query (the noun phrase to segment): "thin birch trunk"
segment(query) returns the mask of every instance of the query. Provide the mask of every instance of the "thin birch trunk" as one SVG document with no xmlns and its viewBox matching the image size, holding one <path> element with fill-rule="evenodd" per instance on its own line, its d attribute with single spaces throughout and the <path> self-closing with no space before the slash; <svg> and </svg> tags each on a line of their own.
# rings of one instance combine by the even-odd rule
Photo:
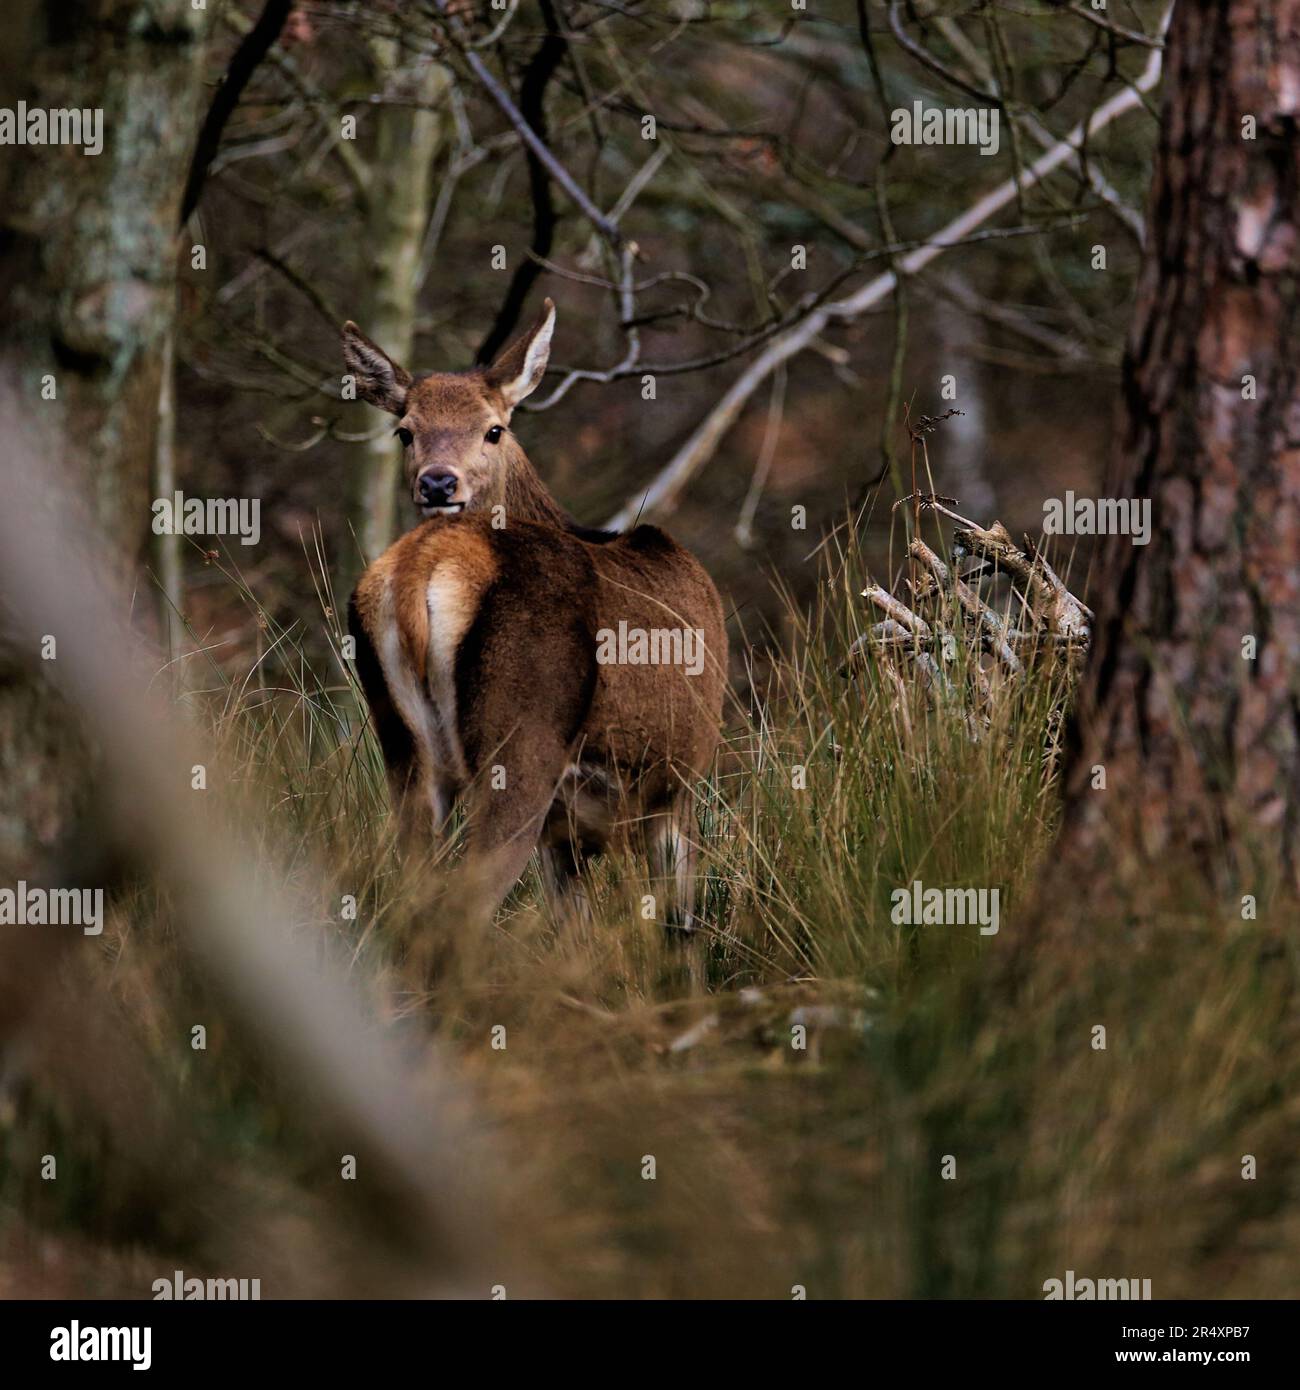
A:
<svg viewBox="0 0 1300 1390">
<path fill-rule="evenodd" d="M 346 310 L 395 360 L 410 362 L 413 354 L 421 249 L 432 201 L 432 171 L 444 129 L 442 113 L 399 104 L 377 105 L 371 118 L 378 124 L 364 208 L 365 258 L 371 269 L 361 302 Z M 353 447 L 350 519 L 360 553 L 350 544 L 343 568 L 354 579 L 364 562 L 374 559 L 395 539 L 402 450 L 378 416 L 371 418 L 374 437 Z M 413 58 L 391 39 L 378 39 L 371 43 L 380 90 L 430 105 L 445 93 L 451 79 L 448 71 L 424 58 Z"/>
</svg>

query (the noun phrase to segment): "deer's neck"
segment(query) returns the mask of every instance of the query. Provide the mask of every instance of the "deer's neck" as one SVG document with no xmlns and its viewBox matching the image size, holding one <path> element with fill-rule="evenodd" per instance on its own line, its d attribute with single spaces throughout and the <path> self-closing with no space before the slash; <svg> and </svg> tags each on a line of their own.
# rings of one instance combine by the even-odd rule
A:
<svg viewBox="0 0 1300 1390">
<path fill-rule="evenodd" d="M 562 508 L 546 486 L 521 447 L 511 439 L 510 444 L 511 456 L 508 461 L 506 474 L 504 502 L 507 516 L 553 526 L 567 530 L 579 529 L 576 522 Z"/>
</svg>

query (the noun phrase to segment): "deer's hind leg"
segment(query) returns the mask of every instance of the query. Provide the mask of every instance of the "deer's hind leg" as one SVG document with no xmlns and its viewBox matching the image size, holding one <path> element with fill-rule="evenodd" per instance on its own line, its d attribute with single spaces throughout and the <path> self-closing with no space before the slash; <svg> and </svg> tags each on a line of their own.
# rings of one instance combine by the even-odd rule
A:
<svg viewBox="0 0 1300 1390">
<path fill-rule="evenodd" d="M 573 557 L 558 539 L 518 538 L 504 531 L 495 538 L 498 578 L 486 593 L 457 651 L 455 677 L 460 745 L 472 780 L 467 795 L 466 875 L 488 920 L 523 872 L 534 849 L 539 847 L 554 803 L 575 755 L 596 684 L 595 648 L 590 636 L 590 577 L 577 581 L 565 607 L 545 584 L 547 566 L 571 563 Z"/>
<path fill-rule="evenodd" d="M 587 871 L 591 858 L 603 850 L 612 832 L 613 816 L 608 773 L 605 769 L 576 760 L 566 768 L 550 810 L 539 847 L 543 884 L 558 918 L 590 922 L 593 916 Z"/>
<path fill-rule="evenodd" d="M 589 857 L 580 842 L 563 841 L 545 842 L 539 846 L 539 858 L 543 888 L 556 918 L 562 923 L 573 921 L 587 923 L 592 920 L 592 909 L 586 877 L 586 871 Z"/>
<path fill-rule="evenodd" d="M 668 807 L 648 817 L 643 830 L 647 852 L 657 892 L 662 893 L 666 907 L 664 920 L 669 926 L 691 933 L 702 925 L 695 912 L 698 893 L 699 847 L 693 799 L 689 791 L 684 790 L 676 795 Z"/>
<path fill-rule="evenodd" d="M 565 879 L 565 863 L 559 852 L 541 844 L 570 752 L 550 729 L 523 727 L 505 741 L 462 799 L 466 809 L 465 856 L 456 873 L 452 896 L 455 906 L 489 922 L 523 873 L 534 850 L 544 848 L 543 879 L 553 871 L 557 889 Z"/>
</svg>

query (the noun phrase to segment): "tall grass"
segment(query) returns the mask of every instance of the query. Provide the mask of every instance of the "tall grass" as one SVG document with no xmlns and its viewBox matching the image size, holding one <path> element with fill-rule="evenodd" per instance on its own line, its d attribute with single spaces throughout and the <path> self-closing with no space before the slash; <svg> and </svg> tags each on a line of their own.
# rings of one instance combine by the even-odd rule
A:
<svg viewBox="0 0 1300 1390">
<path fill-rule="evenodd" d="M 1043 663 L 1001 694 L 977 739 L 960 710 L 916 699 L 903 708 L 876 668 L 845 678 L 843 656 L 862 628 L 860 556 L 838 556 L 812 612 L 797 614 L 769 676 L 731 709 L 714 776 L 699 792 L 706 931 L 682 942 L 642 911 L 657 886 L 637 861 L 603 862 L 592 875 L 592 920 L 555 921 L 527 876 L 490 932 L 470 934 L 429 912 L 429 874 L 401 862 L 394 845 L 381 768 L 341 651 L 338 606 L 324 581 L 313 628 L 278 623 L 232 570 L 228 578 L 260 640 L 249 670 L 191 666 L 183 698 L 211 724 L 223 754 L 214 776 L 258 866 L 286 875 L 314 907 L 297 930 L 347 960 L 371 997 L 377 1025 L 404 1028 L 414 1058 L 428 1036 L 449 1041 L 485 1115 L 497 1168 L 497 1228 L 527 1271 L 524 1287 L 559 1295 L 616 1296 L 890 1296 L 1041 1297 L 1044 1280 L 1065 1274 L 1151 1278 L 1156 1297 L 1292 1294 L 1297 1274 L 1295 944 L 1174 891 L 1168 911 L 1143 923 L 1081 915 L 1036 890 L 1058 820 L 1057 749 L 1067 682 L 1063 665 Z M 33 1291 L 138 1294 L 170 1270 L 262 1277 L 265 1296 L 385 1292 L 393 1274 L 311 1123 L 310 1106 L 267 1073 L 232 1013 L 179 953 L 169 921 L 184 909 L 143 873 L 124 889 L 95 952 L 67 962 L 60 1006 L 38 1024 L 0 1113 L 0 1287 Z M 1001 930 L 895 924 L 890 894 L 912 882 L 999 889 Z M 98 1035 L 115 1038 L 118 1081 L 88 1088 L 82 1070 Z M 40 1181 L 39 1157 L 61 1154 L 60 1182 Z M 206 1053 L 187 1045 L 196 1019 L 210 1026 Z M 433 980 L 418 968 L 432 939 L 441 947 Z M 959 652 L 952 670 L 958 689 L 976 653 Z"/>
</svg>

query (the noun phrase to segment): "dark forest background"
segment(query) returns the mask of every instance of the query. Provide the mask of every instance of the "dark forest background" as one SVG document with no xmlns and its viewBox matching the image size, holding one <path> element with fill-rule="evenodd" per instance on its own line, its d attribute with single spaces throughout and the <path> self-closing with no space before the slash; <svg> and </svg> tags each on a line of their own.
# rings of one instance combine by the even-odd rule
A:
<svg viewBox="0 0 1300 1390">
<path fill-rule="evenodd" d="M 857 289 L 1043 152 L 1045 127 L 1063 136 L 1143 68 L 1161 8 L 1126 5 L 1127 22 L 1078 7 L 953 7 L 683 3 L 645 6 L 548 4 L 466 6 L 452 43 L 436 6 L 382 3 L 287 6 L 280 35 L 251 73 L 206 168 L 178 255 L 173 476 L 186 495 L 260 498 L 264 540 L 232 556 L 265 605 L 287 618 L 315 608 L 301 538 L 318 525 L 340 589 L 413 512 L 396 484 L 397 447 L 376 412 L 340 402 L 339 326 L 349 317 L 413 370 L 467 368 L 549 293 L 560 308 L 551 372 L 515 427 L 549 485 L 579 518 L 593 525 L 631 507 L 775 329 L 801 320 L 808 303 Z M 816 543 L 856 505 L 867 543 L 882 550 L 909 449 L 902 415 L 960 409 L 933 448 L 934 485 L 979 519 L 1037 531 L 1044 497 L 1097 491 L 1114 422 L 1119 358 L 1133 297 L 1155 121 L 1140 111 L 1124 116 L 1089 143 L 1087 171 L 1066 165 L 869 311 L 834 324 L 760 388 L 673 505 L 653 512 L 703 554 L 753 641 L 783 624 L 773 574 L 805 601 L 816 583 Z M 634 245 L 639 361 L 611 382 L 581 381 L 548 406 L 568 367 L 604 374 L 624 360 L 629 341 L 616 293 L 622 254 L 536 165 L 490 86 L 465 66 L 464 48 L 531 119 L 590 199 Z M 180 543 L 178 557 L 150 556 L 197 642 L 218 662 L 244 662 L 256 637 L 199 543 Z M 957 83 L 1005 100 L 998 156 L 967 147 L 891 145 L 888 112 L 914 103 L 983 105 Z M 197 117 L 231 80 L 256 7 L 214 4 L 193 97 Z M 135 512 L 122 520 L 143 541 L 149 517 Z M 898 41 L 943 55 L 937 71 Z M 656 368 L 655 400 L 642 400 L 642 374 Z M 806 508 L 806 531 L 791 527 L 793 506 Z M 1088 181 L 1103 174 L 1110 203 Z"/>
</svg>

